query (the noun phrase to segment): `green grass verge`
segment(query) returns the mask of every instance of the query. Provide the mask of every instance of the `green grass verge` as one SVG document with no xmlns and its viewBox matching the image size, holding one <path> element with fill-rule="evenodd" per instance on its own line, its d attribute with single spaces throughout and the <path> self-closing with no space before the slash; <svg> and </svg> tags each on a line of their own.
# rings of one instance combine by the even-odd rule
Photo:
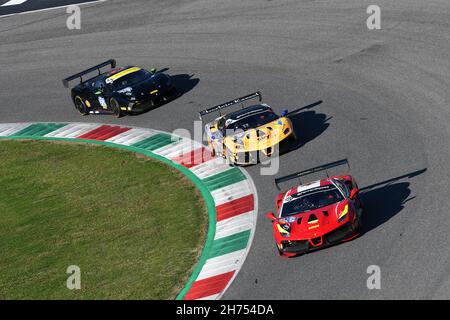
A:
<svg viewBox="0 0 450 320">
<path fill-rule="evenodd" d="M 174 299 L 189 276 L 204 244 L 207 227 L 207 217 L 205 205 L 195 186 L 178 171 L 163 163 L 126 151 L 100 146 L 89 146 L 80 144 L 27 141 L 0 141 L 0 299 Z M 70 290 L 66 288 L 66 269 L 70 264 L 81 267 L 81 290 Z"/>
</svg>

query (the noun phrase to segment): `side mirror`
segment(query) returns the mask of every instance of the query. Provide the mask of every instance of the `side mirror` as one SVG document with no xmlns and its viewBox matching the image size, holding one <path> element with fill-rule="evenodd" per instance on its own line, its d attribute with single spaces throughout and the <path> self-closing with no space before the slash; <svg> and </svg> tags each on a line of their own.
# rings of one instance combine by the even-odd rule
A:
<svg viewBox="0 0 450 320">
<path fill-rule="evenodd" d="M 360 191 L 356 188 L 355 188 L 351 190 L 350 195 L 350 199 L 354 199 L 357 195 L 359 192 Z"/>
<path fill-rule="evenodd" d="M 288 114 L 288 109 L 285 109 L 281 110 L 281 116 L 284 117 Z"/>
<path fill-rule="evenodd" d="M 267 218 L 272 221 L 276 220 L 276 218 L 273 212 L 270 212 L 265 215 L 266 217 Z"/>
</svg>

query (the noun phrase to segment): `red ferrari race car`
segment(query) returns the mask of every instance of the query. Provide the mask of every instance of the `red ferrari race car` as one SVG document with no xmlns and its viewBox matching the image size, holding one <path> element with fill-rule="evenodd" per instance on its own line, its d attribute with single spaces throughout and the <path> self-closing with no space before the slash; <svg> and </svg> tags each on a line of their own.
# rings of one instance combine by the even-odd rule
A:
<svg viewBox="0 0 450 320">
<path fill-rule="evenodd" d="M 356 181 L 349 175 L 343 175 L 329 176 L 327 169 L 345 164 L 349 162 L 345 159 L 282 177 L 274 180 L 280 191 L 279 183 L 322 171 L 327 171 L 327 178 L 293 187 L 286 191 L 279 194 L 276 200 L 277 216 L 272 211 L 265 216 L 272 220 L 273 230 L 278 251 L 281 256 L 290 257 L 295 256 L 341 242 L 350 240 L 358 236 L 361 227 L 362 204 L 358 196 L 359 191 Z"/>
</svg>

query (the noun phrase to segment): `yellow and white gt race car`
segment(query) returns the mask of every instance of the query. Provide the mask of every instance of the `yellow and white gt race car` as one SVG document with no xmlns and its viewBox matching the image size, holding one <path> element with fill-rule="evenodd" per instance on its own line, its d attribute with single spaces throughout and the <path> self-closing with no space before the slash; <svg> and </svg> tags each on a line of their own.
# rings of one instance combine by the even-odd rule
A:
<svg viewBox="0 0 450 320">
<path fill-rule="evenodd" d="M 286 140 L 296 139 L 292 123 L 286 116 L 288 112 L 287 110 L 282 110 L 281 115 L 277 115 L 269 105 L 261 103 L 244 107 L 242 109 L 225 114 L 221 114 L 221 110 L 251 99 L 258 98 L 260 103 L 262 99 L 260 91 L 230 101 L 207 109 L 199 112 L 200 119 L 203 121 L 204 116 L 213 112 L 220 112 L 220 116 L 211 122 L 207 123 L 204 127 L 207 141 L 213 155 L 218 155 L 228 159 L 231 164 L 244 165 L 254 164 L 258 163 L 263 155 L 269 157 L 275 153 L 277 145 Z"/>
</svg>

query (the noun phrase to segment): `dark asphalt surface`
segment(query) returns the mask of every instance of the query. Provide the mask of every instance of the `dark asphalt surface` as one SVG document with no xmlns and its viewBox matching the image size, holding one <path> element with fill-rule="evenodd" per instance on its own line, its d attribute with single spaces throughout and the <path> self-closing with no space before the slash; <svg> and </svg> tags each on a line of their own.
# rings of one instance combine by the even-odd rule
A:
<svg viewBox="0 0 450 320">
<path fill-rule="evenodd" d="M 18 16 L 0 18 L 0 122 L 42 121 L 78 121 L 116 123 L 172 131 L 178 128 L 192 129 L 199 110 L 257 90 L 262 90 L 264 101 L 277 110 L 287 108 L 291 111 L 320 100 L 320 105 L 297 112 L 293 117 L 304 145 L 296 150 L 281 156 L 278 176 L 347 157 L 364 194 L 366 209 L 364 234 L 356 240 L 294 259 L 280 259 L 275 252 L 270 222 L 263 217 L 265 212 L 274 210 L 274 200 L 277 193 L 272 176 L 259 176 L 259 165 L 248 169 L 258 188 L 260 213 L 254 242 L 243 268 L 225 295 L 225 299 L 312 299 L 450 298 L 450 235 L 449 169 L 450 165 L 450 90 L 450 6 L 447 0 L 418 0 L 376 1 L 382 11 L 382 29 L 371 31 L 366 28 L 366 9 L 372 2 L 358 0 L 324 1 L 275 0 L 271 1 L 175 0 L 113 0 L 82 7 L 82 30 L 66 30 L 66 11 L 61 9 Z M 169 68 L 168 73 L 174 75 L 185 94 L 175 101 L 142 115 L 117 119 L 107 116 L 80 117 L 71 104 L 68 91 L 62 87 L 61 79 L 109 58 L 116 58 L 120 65 L 136 64 L 147 67 Z M 381 290 L 368 290 L 366 285 L 368 265 L 378 265 L 381 269 Z"/>
</svg>

